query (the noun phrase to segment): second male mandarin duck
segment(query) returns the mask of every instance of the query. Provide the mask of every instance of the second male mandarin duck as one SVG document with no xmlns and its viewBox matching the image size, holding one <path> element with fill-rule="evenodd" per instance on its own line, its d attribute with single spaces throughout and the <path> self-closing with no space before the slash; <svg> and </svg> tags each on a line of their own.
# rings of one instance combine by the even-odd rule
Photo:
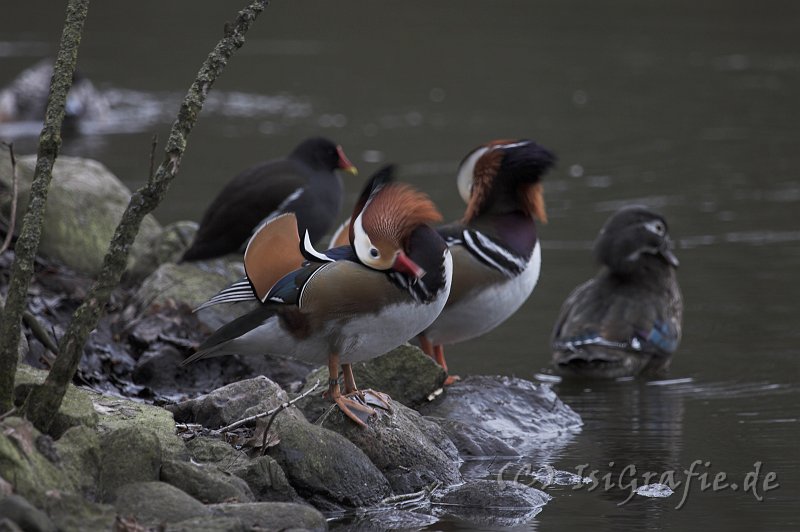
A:
<svg viewBox="0 0 800 532">
<path fill-rule="evenodd" d="M 682 299 L 676 275 L 678 261 L 673 252 L 666 221 L 663 217 L 644 207 L 630 205 L 612 215 L 601 230 L 594 246 L 595 257 L 602 267 L 595 277 L 576 288 L 565 301 L 552 335 L 553 363 L 555 371 L 561 375 L 595 378 L 613 378 L 639 375 L 657 375 L 666 369 L 681 337 Z"/>
<path fill-rule="evenodd" d="M 452 260 L 446 243 L 430 225 L 442 219 L 433 204 L 426 196 L 406 185 L 392 182 L 392 167 L 386 167 L 370 180 L 354 210 L 350 232 L 350 244 L 321 253 L 311 247 L 307 231 L 301 244 L 294 214 L 282 215 L 268 222 L 253 236 L 245 252 L 244 263 L 248 281 L 262 305 L 224 326 L 211 335 L 185 363 L 208 357 L 232 354 L 255 355 L 269 354 L 295 358 L 312 363 L 327 363 L 330 374 L 327 396 L 354 422 L 364 424 L 358 413 L 372 415 L 375 411 L 365 404 L 353 378 L 351 363 L 379 356 L 405 342 L 430 325 L 439 314 L 449 295 L 452 272 Z M 344 374 L 345 394 L 341 393 L 338 381 L 340 363 Z"/>
<path fill-rule="evenodd" d="M 461 163 L 458 176 L 459 191 L 468 205 L 462 220 L 437 229 L 447 242 L 453 257 L 453 285 L 448 302 L 437 320 L 418 336 L 421 348 L 447 371 L 442 345 L 457 343 L 480 336 L 492 330 L 516 312 L 533 291 L 540 273 L 541 253 L 537 236 L 536 219 L 545 223 L 547 218 L 540 179 L 554 164 L 555 156 L 548 150 L 531 140 L 497 140 L 476 148 Z M 448 385 L 455 378 L 448 378 Z"/>
<path fill-rule="evenodd" d="M 205 211 L 193 242 L 180 260 L 189 261 L 209 259 L 239 251 L 262 223 L 281 214 L 295 212 L 299 228 L 304 233 L 307 229 L 313 243 L 330 230 L 341 209 L 343 198 L 343 184 L 335 170 L 339 169 L 355 174 L 356 170 L 341 148 L 329 139 L 316 137 L 302 141 L 287 158 L 264 162 L 243 171 L 228 182 Z"/>
</svg>

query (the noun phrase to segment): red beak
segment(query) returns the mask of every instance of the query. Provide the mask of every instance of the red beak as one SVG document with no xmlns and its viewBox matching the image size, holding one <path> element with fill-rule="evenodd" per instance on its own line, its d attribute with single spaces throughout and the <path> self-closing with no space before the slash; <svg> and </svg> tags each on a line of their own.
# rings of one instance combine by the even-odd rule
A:
<svg viewBox="0 0 800 532">
<path fill-rule="evenodd" d="M 418 280 L 422 278 L 426 273 L 424 269 L 423 269 L 408 257 L 404 252 L 400 251 L 396 257 L 392 268 L 397 271 L 407 274 Z"/>
<path fill-rule="evenodd" d="M 336 150 L 339 158 L 339 168 L 354 175 L 358 174 L 357 168 L 351 163 L 345 154 L 341 146 L 337 146 Z"/>
</svg>

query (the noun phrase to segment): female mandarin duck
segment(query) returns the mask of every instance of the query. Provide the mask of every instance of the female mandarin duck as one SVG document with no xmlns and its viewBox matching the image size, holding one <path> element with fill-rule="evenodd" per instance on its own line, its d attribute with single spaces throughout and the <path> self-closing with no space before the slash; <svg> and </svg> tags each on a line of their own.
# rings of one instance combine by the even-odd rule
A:
<svg viewBox="0 0 800 532">
<path fill-rule="evenodd" d="M 339 169 L 355 174 L 357 170 L 348 159 L 340 146 L 325 138 L 318 137 L 308 139 L 298 145 L 286 159 L 273 160 L 261 163 L 238 174 L 223 188 L 204 213 L 194 240 L 181 259 L 187 261 L 210 259 L 238 251 L 264 221 L 288 212 L 295 213 L 300 231 L 308 230 L 312 243 L 327 233 L 338 216 L 342 206 L 343 184 L 335 170 Z"/>
<path fill-rule="evenodd" d="M 628 206 L 612 215 L 601 230 L 594 246 L 595 257 L 602 267 L 595 277 L 575 289 L 564 303 L 552 335 L 553 363 L 556 372 L 563 375 L 600 378 L 613 378 L 640 374 L 655 375 L 667 369 L 672 354 L 676 349 L 681 338 L 682 299 L 676 275 L 679 260 L 674 256 L 665 218 L 641 206 Z"/>
<path fill-rule="evenodd" d="M 373 177 L 362 194 L 353 214 L 349 232 L 350 244 L 320 253 L 312 248 L 307 231 L 301 246 L 295 215 L 286 214 L 269 221 L 253 235 L 245 253 L 244 263 L 248 281 L 262 305 L 214 332 L 185 363 L 208 357 L 231 354 L 271 354 L 295 358 L 314 363 L 327 362 L 330 374 L 327 396 L 354 422 L 365 425 L 356 412 L 371 415 L 376 412 L 366 404 L 353 379 L 351 363 L 376 357 L 407 341 L 431 324 L 443 308 L 449 294 L 452 272 L 452 258 L 445 242 L 429 224 L 442 219 L 434 205 L 426 196 L 406 185 L 391 182 L 392 167 L 386 167 Z M 338 382 L 340 363 L 344 374 L 345 394 L 341 393 Z"/>
<path fill-rule="evenodd" d="M 418 336 L 420 347 L 447 371 L 442 345 L 465 341 L 489 332 L 515 313 L 533 291 L 540 273 L 541 255 L 535 220 L 547 221 L 540 177 L 555 163 L 555 155 L 531 140 L 498 140 L 476 148 L 461 163 L 458 175 L 458 188 L 468 207 L 461 221 L 438 228 L 438 232 L 444 237 L 453 256 L 453 286 L 445 308 L 436 320 Z M 452 383 L 457 377 L 449 377 L 446 384 Z"/>
</svg>

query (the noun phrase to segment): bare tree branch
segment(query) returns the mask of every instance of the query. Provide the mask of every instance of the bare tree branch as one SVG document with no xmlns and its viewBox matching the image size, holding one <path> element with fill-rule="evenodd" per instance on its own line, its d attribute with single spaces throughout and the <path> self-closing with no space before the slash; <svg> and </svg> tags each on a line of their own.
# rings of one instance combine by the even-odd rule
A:
<svg viewBox="0 0 800 532">
<path fill-rule="evenodd" d="M 40 137 L 38 153 L 28 205 L 19 236 L 15 244 L 15 258 L 12 268 L 7 297 L 0 321 L 0 413 L 8 411 L 13 405 L 13 393 L 21 320 L 30 283 L 34 269 L 34 260 L 39 246 L 49 188 L 52 177 L 52 169 L 61 147 L 61 128 L 65 112 L 66 98 L 72 84 L 83 27 L 88 11 L 89 0 L 69 0 L 66 12 L 66 19 L 56 60 L 54 66 L 44 124 Z"/>
<path fill-rule="evenodd" d="M 208 92 L 233 55 L 244 43 L 244 37 L 251 24 L 268 4 L 268 0 L 253 0 L 249 5 L 239 12 L 234 22 L 226 28 L 225 34 L 203 63 L 181 106 L 166 144 L 164 160 L 148 183 L 133 194 L 111 241 L 100 273 L 85 301 L 77 310 L 59 345 L 59 355 L 42 386 L 33 389 L 27 400 L 24 408 L 27 416 L 39 430 L 47 431 L 60 405 L 67 386 L 74 376 L 80 361 L 87 336 L 96 325 L 110 297 L 112 291 L 118 284 L 127 264 L 127 259 L 143 218 L 157 207 L 164 197 L 172 180 L 177 175 L 188 137 L 197 120 Z"/>
<path fill-rule="evenodd" d="M 11 176 L 11 188 L 10 207 L 9 222 L 6 236 L 3 243 L 0 246 L 0 254 L 6 251 L 11 243 L 15 227 L 16 216 L 18 197 L 18 178 L 16 170 L 16 161 L 13 147 L 13 143 L 8 143 L 2 142 L 9 150 L 12 173 Z"/>
</svg>

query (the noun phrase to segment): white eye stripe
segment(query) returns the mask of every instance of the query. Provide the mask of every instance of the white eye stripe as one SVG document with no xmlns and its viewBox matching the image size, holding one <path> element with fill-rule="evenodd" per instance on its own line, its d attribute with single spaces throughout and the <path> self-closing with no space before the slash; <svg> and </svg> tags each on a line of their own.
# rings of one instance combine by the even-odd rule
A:
<svg viewBox="0 0 800 532">
<path fill-rule="evenodd" d="M 488 147 L 482 147 L 475 150 L 463 161 L 459 168 L 457 176 L 457 186 L 461 197 L 465 203 L 469 203 L 473 180 L 475 166 L 477 162 L 489 149 Z"/>
<path fill-rule="evenodd" d="M 663 236 L 666 232 L 666 227 L 664 223 L 660 221 L 651 221 L 643 224 L 646 229 L 651 232 L 659 236 Z"/>
<path fill-rule="evenodd" d="M 521 141 L 513 143 L 497 145 L 492 147 L 492 149 L 507 149 L 519 147 L 528 145 L 532 142 L 530 141 Z"/>
</svg>

